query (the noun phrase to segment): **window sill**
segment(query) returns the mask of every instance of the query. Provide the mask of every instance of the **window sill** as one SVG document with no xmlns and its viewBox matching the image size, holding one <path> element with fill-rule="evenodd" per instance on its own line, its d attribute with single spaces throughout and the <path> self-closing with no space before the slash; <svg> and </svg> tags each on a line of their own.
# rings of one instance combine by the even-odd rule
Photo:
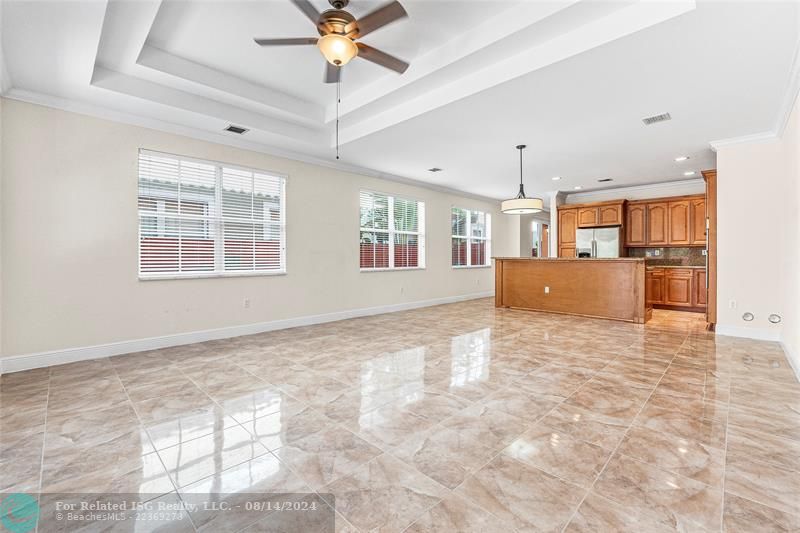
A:
<svg viewBox="0 0 800 533">
<path fill-rule="evenodd" d="M 258 272 L 238 272 L 224 273 L 194 273 L 190 275 L 184 274 L 171 274 L 148 276 L 139 275 L 138 280 L 143 281 L 183 280 L 198 279 L 229 278 L 254 277 L 277 276 L 286 275 L 286 270 L 280 271 Z"/>
<path fill-rule="evenodd" d="M 452 265 L 451 268 L 454 269 L 479 269 L 490 268 L 493 266 L 491 265 Z"/>
<path fill-rule="evenodd" d="M 426 270 L 426 267 L 397 267 L 393 268 L 371 268 L 367 269 L 361 268 L 360 271 L 362 273 L 385 272 L 403 271 Z"/>
</svg>

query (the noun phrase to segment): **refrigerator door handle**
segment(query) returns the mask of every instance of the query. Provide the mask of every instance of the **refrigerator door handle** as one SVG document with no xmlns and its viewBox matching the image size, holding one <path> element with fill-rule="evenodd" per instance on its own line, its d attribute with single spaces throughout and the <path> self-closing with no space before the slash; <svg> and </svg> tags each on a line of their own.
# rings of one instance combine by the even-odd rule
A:
<svg viewBox="0 0 800 533">
<path fill-rule="evenodd" d="M 597 241 L 593 239 L 592 242 L 591 256 L 592 258 L 596 258 L 597 256 Z"/>
</svg>

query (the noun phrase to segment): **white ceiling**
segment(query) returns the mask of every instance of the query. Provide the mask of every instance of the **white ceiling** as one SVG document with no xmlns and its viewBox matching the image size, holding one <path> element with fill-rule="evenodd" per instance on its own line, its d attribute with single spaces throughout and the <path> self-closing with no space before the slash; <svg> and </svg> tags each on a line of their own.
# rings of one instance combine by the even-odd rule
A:
<svg viewBox="0 0 800 533">
<path fill-rule="evenodd" d="M 526 143 L 525 185 L 529 193 L 583 186 L 585 190 L 600 188 L 598 177 L 614 178 L 608 187 L 685 179 L 683 172 L 715 167 L 711 141 L 774 131 L 792 84 L 800 33 L 800 5 L 796 2 L 745 2 L 624 0 L 616 1 L 564 0 L 546 2 L 405 0 L 409 18 L 370 34 L 364 41 L 411 62 L 411 68 L 401 76 L 357 58 L 345 67 L 342 88 L 342 164 L 498 199 L 514 194 L 518 172 L 515 144 Z M 113 0 L 55 1 L 0 0 L 3 67 L 9 72 L 2 86 L 6 96 L 167 128 L 266 151 L 315 158 L 334 165 L 335 86 L 322 83 L 323 59 L 315 47 L 260 48 L 251 38 L 314 36 L 314 26 L 286 0 L 238 1 Z M 348 9 L 359 17 L 383 2 L 353 0 Z M 674 120 L 645 128 L 640 118 L 669 111 Z M 220 133 L 231 122 L 251 129 L 243 138 Z M 676 165 L 674 156 L 689 155 L 691 160 Z M 446 171 L 432 175 L 425 169 L 440 166 Z M 326 2 L 311 0 L 322 11 Z"/>
</svg>

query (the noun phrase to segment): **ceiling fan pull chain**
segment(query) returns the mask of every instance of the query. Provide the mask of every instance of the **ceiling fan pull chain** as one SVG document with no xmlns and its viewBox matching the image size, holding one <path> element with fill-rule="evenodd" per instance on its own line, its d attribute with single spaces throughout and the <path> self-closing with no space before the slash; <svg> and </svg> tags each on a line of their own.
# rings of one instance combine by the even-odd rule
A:
<svg viewBox="0 0 800 533">
<path fill-rule="evenodd" d="M 341 77 L 340 75 L 337 81 L 336 112 L 336 159 L 338 160 L 340 159 L 339 154 L 339 105 L 341 101 Z"/>
</svg>

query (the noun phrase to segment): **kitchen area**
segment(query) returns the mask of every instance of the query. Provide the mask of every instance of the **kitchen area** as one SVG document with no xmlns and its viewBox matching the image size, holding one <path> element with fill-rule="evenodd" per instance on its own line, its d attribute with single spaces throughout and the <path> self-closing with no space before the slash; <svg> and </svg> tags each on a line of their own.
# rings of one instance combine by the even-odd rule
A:
<svg viewBox="0 0 800 533">
<path fill-rule="evenodd" d="M 566 204 L 558 207 L 558 256 L 566 258 L 612 258 L 617 257 L 640 258 L 645 259 L 645 298 L 647 305 L 657 309 L 667 309 L 700 313 L 705 313 L 707 304 L 707 254 L 706 201 L 705 194 L 629 201 L 625 199 L 585 204 Z"/>
<path fill-rule="evenodd" d="M 570 201 L 569 197 L 551 213 L 549 226 L 541 220 L 531 224 L 532 246 L 521 246 L 522 257 L 495 258 L 496 271 L 495 306 L 553 312 L 626 321 L 641 324 L 650 320 L 655 310 L 669 310 L 675 316 L 695 317 L 708 323 L 709 277 L 713 270 L 709 266 L 716 246 L 712 246 L 715 214 L 714 196 L 709 197 L 709 187 L 715 186 L 715 172 L 709 171 L 714 183 L 701 183 L 687 194 L 643 198 L 623 189 L 611 192 L 601 201 Z M 550 231 L 551 246 L 547 255 L 547 241 L 542 238 L 543 229 Z"/>
</svg>

